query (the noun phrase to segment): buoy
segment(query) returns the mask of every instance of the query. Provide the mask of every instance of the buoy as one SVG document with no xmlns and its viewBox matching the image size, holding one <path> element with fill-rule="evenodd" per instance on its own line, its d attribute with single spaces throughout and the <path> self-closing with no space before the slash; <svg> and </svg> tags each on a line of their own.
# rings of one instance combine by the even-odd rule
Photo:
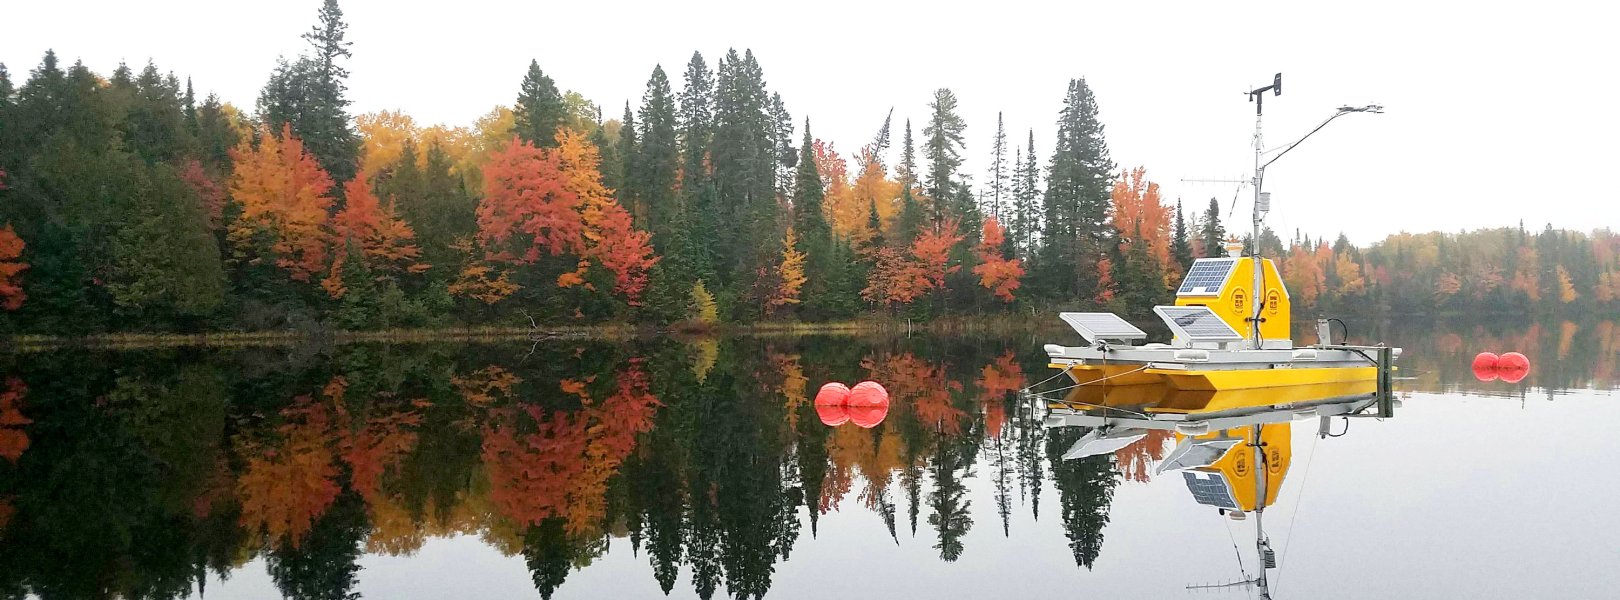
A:
<svg viewBox="0 0 1620 600">
<path fill-rule="evenodd" d="M 869 429 L 874 427 L 883 422 L 888 412 L 888 404 L 876 405 L 878 406 L 850 406 L 846 409 L 849 415 L 849 420 L 859 427 Z"/>
<path fill-rule="evenodd" d="M 1481 381 L 1491 381 L 1497 379 L 1499 375 L 1500 357 L 1494 353 L 1488 352 L 1481 352 L 1473 359 L 1472 366 L 1472 370 L 1476 378 Z"/>
<path fill-rule="evenodd" d="M 882 406 L 886 409 L 889 404 L 889 394 L 883 386 L 873 381 L 864 381 L 859 383 L 849 392 L 848 403 L 850 407 L 875 407 Z"/>
<path fill-rule="evenodd" d="M 814 404 L 818 407 L 825 406 L 842 406 L 846 404 L 852 391 L 844 384 L 840 382 L 829 382 L 821 387 L 814 400 Z"/>
<path fill-rule="evenodd" d="M 851 416 L 847 408 L 842 405 L 826 405 L 818 404 L 814 406 L 819 418 L 824 424 L 830 427 L 835 427 L 843 424 L 851 420 Z"/>
<path fill-rule="evenodd" d="M 1530 369 L 1529 359 L 1523 354 L 1515 352 L 1504 353 L 1499 359 L 1498 368 L 1501 380 L 1510 383 L 1518 383 L 1527 377 Z"/>
</svg>

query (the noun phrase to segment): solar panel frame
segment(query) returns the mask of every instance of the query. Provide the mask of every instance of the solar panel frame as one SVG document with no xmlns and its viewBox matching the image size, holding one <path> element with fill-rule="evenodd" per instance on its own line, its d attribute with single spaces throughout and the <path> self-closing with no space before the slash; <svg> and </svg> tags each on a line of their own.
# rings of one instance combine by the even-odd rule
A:
<svg viewBox="0 0 1620 600">
<path fill-rule="evenodd" d="M 1238 507 L 1227 480 L 1220 472 L 1183 471 L 1185 483 L 1196 501 L 1201 504 L 1230 509 L 1237 509 Z"/>
<path fill-rule="evenodd" d="M 1145 339 L 1149 336 L 1143 331 L 1113 313 L 1101 312 L 1061 312 L 1059 317 L 1084 338 L 1092 342 L 1104 340 L 1132 340 Z"/>
<path fill-rule="evenodd" d="M 1153 310 L 1178 337 L 1192 341 L 1207 342 L 1222 342 L 1239 341 L 1246 338 L 1230 326 L 1207 306 L 1158 306 Z"/>
<path fill-rule="evenodd" d="M 1204 258 L 1195 260 L 1177 291 L 1177 296 L 1218 296 L 1235 269 L 1238 258 Z"/>
</svg>

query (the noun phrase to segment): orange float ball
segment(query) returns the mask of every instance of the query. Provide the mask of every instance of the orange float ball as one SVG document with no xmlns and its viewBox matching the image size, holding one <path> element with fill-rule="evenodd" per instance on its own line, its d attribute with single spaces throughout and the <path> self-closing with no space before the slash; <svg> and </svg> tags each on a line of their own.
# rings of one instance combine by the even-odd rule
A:
<svg viewBox="0 0 1620 600">
<path fill-rule="evenodd" d="M 1499 369 L 1500 359 L 1496 354 L 1489 352 L 1481 352 L 1473 359 L 1472 366 L 1473 373 L 1478 380 L 1483 381 L 1491 381 L 1499 378 Z"/>
<path fill-rule="evenodd" d="M 845 384 L 838 382 L 829 382 L 821 387 L 814 400 L 815 406 L 842 406 L 846 404 L 852 391 Z"/>
<path fill-rule="evenodd" d="M 849 420 L 859 427 L 869 429 L 874 427 L 883 422 L 888 412 L 889 405 L 885 404 L 873 406 L 851 406 L 847 408 L 849 415 Z"/>
<path fill-rule="evenodd" d="M 889 394 L 883 386 L 873 381 L 864 381 L 859 383 L 850 391 L 848 404 L 852 407 L 876 407 L 880 406 L 886 409 L 889 404 Z"/>
<path fill-rule="evenodd" d="M 1515 352 L 1509 352 L 1501 356 L 1498 363 L 1498 369 L 1502 380 L 1509 383 L 1518 383 L 1527 377 L 1530 369 L 1530 362 L 1525 355 Z"/>
<path fill-rule="evenodd" d="M 828 405 L 816 404 L 815 409 L 822 423 L 830 427 L 835 427 L 843 424 L 851 420 L 851 415 L 847 407 L 840 405 Z"/>
</svg>

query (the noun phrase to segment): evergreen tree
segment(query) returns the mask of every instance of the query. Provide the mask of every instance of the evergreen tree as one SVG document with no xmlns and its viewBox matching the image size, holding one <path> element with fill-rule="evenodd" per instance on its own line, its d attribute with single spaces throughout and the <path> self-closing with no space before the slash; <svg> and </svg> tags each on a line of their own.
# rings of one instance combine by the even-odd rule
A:
<svg viewBox="0 0 1620 600">
<path fill-rule="evenodd" d="M 891 108 L 878 132 L 875 136 L 873 142 L 868 146 L 868 150 L 881 169 L 884 165 L 883 155 L 890 146 L 890 136 L 893 109 Z"/>
<path fill-rule="evenodd" d="M 208 172 L 222 180 L 230 173 L 231 165 L 230 150 L 240 143 L 237 132 L 217 95 L 210 93 L 196 112 L 195 134 L 198 146 L 199 160 Z"/>
<path fill-rule="evenodd" d="M 779 198 L 788 199 L 793 193 L 791 185 L 796 179 L 795 168 L 799 161 L 799 157 L 792 143 L 793 135 L 793 121 L 778 93 L 771 93 L 770 116 L 772 124 L 772 139 L 774 144 L 776 157 L 775 176 L 776 193 Z"/>
<path fill-rule="evenodd" d="M 805 132 L 797 161 L 792 201 L 794 231 L 798 237 L 798 248 L 808 255 L 805 273 L 807 280 L 800 297 L 804 299 L 803 305 L 811 318 L 826 316 L 830 305 L 838 304 L 844 295 L 854 293 L 849 289 L 836 289 L 843 278 L 841 272 L 844 266 L 835 261 L 832 233 L 823 211 L 824 189 L 815 160 L 809 121 L 806 120 Z"/>
<path fill-rule="evenodd" d="M 897 170 L 897 175 L 902 186 L 908 189 L 917 185 L 918 181 L 916 171 L 916 158 L 911 123 L 907 118 L 903 141 L 902 160 Z"/>
<path fill-rule="evenodd" d="M 623 186 L 624 157 L 620 154 L 617 144 L 617 137 L 610 139 L 607 124 L 598 122 L 592 131 L 588 139 L 596 147 L 599 157 L 599 169 L 604 187 L 617 193 Z"/>
<path fill-rule="evenodd" d="M 956 217 L 965 222 L 974 222 L 971 197 L 959 179 L 957 171 L 961 164 L 960 152 L 964 144 L 962 136 L 966 126 L 965 122 L 957 113 L 958 102 L 953 92 L 945 87 L 934 91 L 934 96 L 929 105 L 931 118 L 923 131 L 925 138 L 924 150 L 929 163 L 929 169 L 924 184 L 925 193 L 931 202 L 931 218 L 937 223 L 948 217 Z"/>
<path fill-rule="evenodd" d="M 1226 234 L 1221 224 L 1219 214 L 1219 203 L 1217 199 L 1212 197 L 1206 210 L 1203 214 L 1201 221 L 1200 238 L 1202 242 L 1203 252 L 1202 257 L 1218 257 L 1226 255 L 1223 248 L 1225 242 Z"/>
<path fill-rule="evenodd" d="M 279 131 L 279 124 L 287 123 L 334 181 L 343 182 L 353 178 L 357 165 L 359 141 L 346 111 L 349 101 L 345 98 L 347 71 L 337 61 L 351 57 L 349 47 L 353 44 L 344 40 L 347 26 L 336 0 L 325 0 L 318 14 L 318 23 L 302 37 L 313 48 L 313 55 L 302 55 L 293 63 L 281 60 L 259 97 L 259 113 L 273 131 Z"/>
<path fill-rule="evenodd" d="M 520 93 L 513 107 L 514 119 L 514 133 L 522 140 L 541 148 L 555 147 L 557 129 L 564 124 L 566 110 L 563 97 L 551 78 L 543 73 L 536 60 L 532 60 L 520 86 Z"/>
<path fill-rule="evenodd" d="M 681 188 L 689 249 L 678 259 L 686 261 L 692 271 L 691 278 L 715 281 L 714 262 L 718 250 L 715 244 L 715 233 L 724 223 L 717 210 L 714 182 L 710 161 L 712 154 L 711 145 L 714 134 L 715 81 L 713 73 L 700 53 L 694 52 L 684 74 L 684 86 L 679 98 L 678 133 L 682 163 Z"/>
<path fill-rule="evenodd" d="M 208 218 L 198 198 L 168 164 L 146 165 L 129 160 L 130 180 L 124 187 L 133 191 L 132 205 L 120 219 L 120 228 L 113 233 L 111 265 L 107 286 L 120 315 L 130 318 L 132 322 L 168 325 L 191 330 L 197 319 L 211 314 L 224 303 L 225 278 L 218 246 L 209 229 Z"/>
<path fill-rule="evenodd" d="M 1108 253 L 1111 228 L 1109 224 L 1110 178 L 1113 168 L 1094 96 L 1083 78 L 1070 82 L 1059 120 L 1055 146 L 1048 168 L 1047 188 L 1044 197 L 1045 222 L 1042 238 L 1044 246 L 1034 269 L 1035 278 L 1058 300 L 1087 299 L 1097 296 L 1100 275 L 1096 266 Z"/>
<path fill-rule="evenodd" d="M 660 66 L 655 66 L 643 98 L 635 163 L 637 167 L 635 188 L 646 211 L 646 229 L 652 232 L 654 245 L 662 252 L 667 251 L 668 241 L 679 210 L 676 188 L 679 165 L 679 159 L 676 135 L 676 108 L 668 79 Z"/>
<path fill-rule="evenodd" d="M 1027 148 L 1023 155 L 1022 167 L 1013 175 L 1017 181 L 1017 190 L 1014 201 L 1013 238 L 1022 256 L 1028 257 L 1034 253 L 1041 228 L 1041 214 L 1040 204 L 1042 193 L 1039 187 L 1039 168 L 1034 143 L 1033 129 L 1028 134 Z"/>
<path fill-rule="evenodd" d="M 621 187 L 617 189 L 619 203 L 640 217 L 642 213 L 636 208 L 640 206 L 640 184 L 643 180 L 637 167 L 638 147 L 638 134 L 635 119 L 628 101 L 625 106 L 619 130 L 618 151 L 622 159 L 622 171 L 620 175 Z"/>
<path fill-rule="evenodd" d="M 1171 255 L 1176 267 L 1184 272 L 1190 267 L 1194 259 L 1186 222 L 1183 212 L 1182 202 L 1178 199 L 1176 206 L 1175 219 L 1171 248 Z"/>
<path fill-rule="evenodd" d="M 1084 427 L 1069 427 L 1052 430 L 1046 440 L 1046 454 L 1052 466 L 1052 479 L 1058 490 L 1064 530 L 1077 565 L 1090 569 L 1101 551 L 1104 530 L 1108 522 L 1113 492 L 1120 479 L 1110 456 L 1097 456 L 1074 460 L 1064 460 L 1061 455 L 1086 432 Z"/>
<path fill-rule="evenodd" d="M 890 240 L 899 248 L 909 247 L 923 229 L 924 224 L 928 217 L 926 211 L 913 195 L 910 186 L 902 188 L 901 208 L 894 227 L 894 233 Z"/>
<path fill-rule="evenodd" d="M 762 292 L 753 286 L 762 267 L 770 263 L 780 245 L 775 236 L 761 235 L 757 232 L 777 231 L 778 204 L 774 182 L 776 149 L 773 142 L 777 129 L 770 114 L 770 104 L 759 65 L 750 51 L 740 56 L 732 49 L 720 64 L 715 97 L 715 130 L 711 150 L 716 192 L 716 215 L 721 225 L 714 230 L 718 277 L 733 296 L 753 297 Z M 738 302 L 738 306 L 747 306 L 751 303 Z"/>
<path fill-rule="evenodd" d="M 987 192 L 990 202 L 990 214 L 1000 221 L 1005 221 L 1002 212 L 1004 204 L 1003 191 L 1006 187 L 1007 171 L 1005 159 L 1007 144 L 1002 113 L 998 112 L 997 129 L 992 141 L 992 157 L 990 174 L 990 188 Z M 1014 172 L 1016 178 L 1016 168 Z"/>
</svg>

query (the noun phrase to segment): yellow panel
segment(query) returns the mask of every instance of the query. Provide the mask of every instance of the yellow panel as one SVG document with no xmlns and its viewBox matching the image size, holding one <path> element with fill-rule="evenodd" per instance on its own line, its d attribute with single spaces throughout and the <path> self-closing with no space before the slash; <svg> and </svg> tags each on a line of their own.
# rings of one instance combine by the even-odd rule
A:
<svg viewBox="0 0 1620 600">
<path fill-rule="evenodd" d="M 1255 447 L 1251 445 L 1254 440 L 1254 427 L 1248 426 L 1209 433 L 1197 437 L 1201 439 L 1211 439 L 1222 436 L 1240 438 L 1244 441 L 1235 445 L 1221 458 L 1209 466 L 1198 470 L 1219 472 L 1224 476 L 1235 501 L 1241 510 L 1252 511 L 1261 506 L 1268 506 L 1275 502 L 1291 462 L 1291 423 L 1284 422 L 1261 425 L 1260 441 L 1265 454 L 1263 465 L 1265 472 L 1265 495 L 1263 503 L 1257 501 L 1258 484 L 1257 471 L 1262 465 Z"/>
<path fill-rule="evenodd" d="M 1250 335 L 1249 319 L 1254 316 L 1256 295 L 1253 291 L 1253 260 L 1249 257 L 1242 257 L 1234 266 L 1233 272 L 1217 296 L 1178 296 L 1175 305 L 1180 306 L 1207 306 L 1247 339 Z M 1269 259 L 1262 259 L 1265 272 L 1263 292 L 1257 296 L 1263 301 L 1261 335 L 1267 339 L 1290 339 L 1291 305 L 1288 292 L 1273 261 Z"/>
</svg>

